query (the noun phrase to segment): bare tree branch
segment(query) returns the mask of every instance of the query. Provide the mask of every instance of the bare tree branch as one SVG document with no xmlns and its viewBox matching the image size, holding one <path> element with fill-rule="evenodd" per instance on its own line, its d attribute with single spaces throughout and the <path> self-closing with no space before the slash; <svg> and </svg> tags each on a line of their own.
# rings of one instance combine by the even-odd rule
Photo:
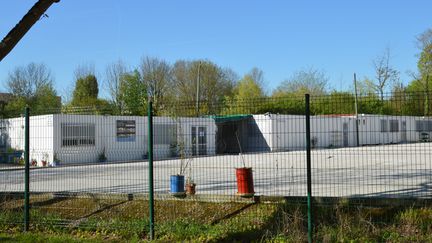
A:
<svg viewBox="0 0 432 243">
<path fill-rule="evenodd" d="M 59 0 L 40 0 L 33 5 L 33 6 L 21 20 L 4 38 L 0 43 L 0 61 L 2 61 L 4 57 L 8 55 L 9 53 L 30 29 L 41 17 L 45 12 L 52 4 L 61 1 Z"/>
<path fill-rule="evenodd" d="M 112 102 L 119 108 L 121 108 L 120 99 L 120 89 L 122 78 L 128 71 L 126 65 L 123 61 L 119 60 L 118 61 L 110 64 L 106 67 L 106 81 L 108 84 L 108 89 Z"/>
<path fill-rule="evenodd" d="M 384 98 L 384 95 L 385 89 L 389 84 L 389 82 L 397 82 L 399 78 L 399 72 L 392 67 L 390 65 L 390 60 L 391 58 L 390 53 L 390 49 L 386 48 L 382 55 L 377 57 L 374 61 L 373 59 L 373 64 L 375 71 L 376 79 L 376 83 L 371 82 L 367 84 L 369 85 L 380 94 L 381 102 Z"/>
<path fill-rule="evenodd" d="M 427 30 L 420 34 L 421 35 L 416 36 L 417 43 L 417 47 L 421 50 L 422 50 L 429 45 L 431 45 L 432 43 L 432 29 L 427 29 Z"/>
</svg>

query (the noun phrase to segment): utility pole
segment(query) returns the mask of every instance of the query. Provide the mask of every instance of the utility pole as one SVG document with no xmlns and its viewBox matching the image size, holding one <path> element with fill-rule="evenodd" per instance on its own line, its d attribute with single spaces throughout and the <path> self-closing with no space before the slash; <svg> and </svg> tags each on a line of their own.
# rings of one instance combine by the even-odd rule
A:
<svg viewBox="0 0 432 243">
<path fill-rule="evenodd" d="M 359 127 L 358 110 L 358 103 L 357 88 L 356 73 L 354 73 L 354 83 L 355 101 L 355 107 L 356 125 L 356 138 L 357 148 L 360 144 L 359 141 Z"/>
<path fill-rule="evenodd" d="M 196 114 L 198 118 L 199 116 L 199 106 L 200 96 L 199 98 L 200 90 L 200 73 L 201 65 L 201 61 L 199 61 L 198 68 L 197 82 L 196 99 Z"/>
</svg>

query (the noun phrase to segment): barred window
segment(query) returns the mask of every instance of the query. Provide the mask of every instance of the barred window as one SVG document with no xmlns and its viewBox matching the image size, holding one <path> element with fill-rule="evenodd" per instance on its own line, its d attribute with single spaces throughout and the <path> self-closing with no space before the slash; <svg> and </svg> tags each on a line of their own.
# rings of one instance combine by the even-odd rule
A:
<svg viewBox="0 0 432 243">
<path fill-rule="evenodd" d="M 381 119 L 381 132 L 388 132 L 388 121 L 383 119 Z"/>
<path fill-rule="evenodd" d="M 399 132 L 399 121 L 397 120 L 390 120 L 389 123 L 390 128 L 390 132 Z"/>
<path fill-rule="evenodd" d="M 68 147 L 75 146 L 95 146 L 95 124 L 91 123 L 61 123 L 61 130 L 62 146 Z"/>
<path fill-rule="evenodd" d="M 153 133 L 154 144 L 171 144 L 176 143 L 177 139 L 177 134 L 176 125 L 174 124 L 155 124 L 154 127 L 154 135 Z"/>
</svg>

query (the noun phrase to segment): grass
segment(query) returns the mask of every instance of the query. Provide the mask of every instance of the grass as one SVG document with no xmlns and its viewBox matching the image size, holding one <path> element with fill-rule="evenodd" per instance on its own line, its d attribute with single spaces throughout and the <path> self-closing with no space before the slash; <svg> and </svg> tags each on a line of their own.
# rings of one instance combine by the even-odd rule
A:
<svg viewBox="0 0 432 243">
<path fill-rule="evenodd" d="M 81 243 L 100 242 L 106 242 L 106 239 L 88 235 L 86 238 L 80 238 L 79 236 L 75 236 L 68 234 L 64 234 L 52 233 L 48 234 L 44 233 L 0 233 L 0 242 L 5 242 L 40 243 L 50 242 L 55 243 L 62 243 L 77 242 Z"/>
<path fill-rule="evenodd" d="M 148 208 L 146 200 L 124 200 L 118 199 L 104 200 L 96 198 L 51 198 L 44 196 L 36 196 L 32 198 L 31 220 L 31 233 L 20 233 L 22 229 L 22 199 L 8 199 L 0 204 L 0 242 L 137 242 L 149 240 Z M 247 204 L 243 203 L 212 203 L 192 201 L 155 201 L 156 241 L 163 242 L 176 242 L 180 241 L 207 242 L 259 241 L 268 242 L 307 242 L 306 205 L 284 201 L 268 203 Z M 432 242 L 432 207 L 407 207 L 397 206 L 377 207 L 355 206 L 342 201 L 336 204 L 320 204 L 314 208 L 314 241 L 319 242 Z"/>
</svg>

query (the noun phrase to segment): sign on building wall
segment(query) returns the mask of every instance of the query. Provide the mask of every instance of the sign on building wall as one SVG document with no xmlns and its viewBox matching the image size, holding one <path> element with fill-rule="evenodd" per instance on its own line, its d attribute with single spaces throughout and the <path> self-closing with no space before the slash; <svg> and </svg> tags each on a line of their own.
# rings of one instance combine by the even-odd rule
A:
<svg viewBox="0 0 432 243">
<path fill-rule="evenodd" d="M 135 120 L 117 120 L 116 123 L 116 127 L 117 141 L 120 142 L 134 142 L 136 138 L 136 125 Z"/>
</svg>

